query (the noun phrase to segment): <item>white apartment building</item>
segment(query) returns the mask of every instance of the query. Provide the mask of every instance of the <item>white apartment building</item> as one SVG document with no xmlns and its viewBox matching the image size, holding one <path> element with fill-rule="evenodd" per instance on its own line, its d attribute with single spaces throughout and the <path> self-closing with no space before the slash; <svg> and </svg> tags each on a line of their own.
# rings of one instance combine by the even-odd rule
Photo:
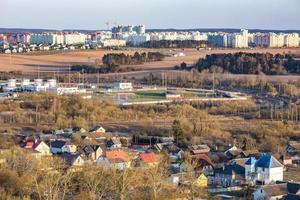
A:
<svg viewBox="0 0 300 200">
<path fill-rule="evenodd" d="M 263 47 L 268 47 L 269 45 L 269 39 L 267 34 L 262 33 L 258 33 L 254 35 L 254 42 L 256 46 Z"/>
<path fill-rule="evenodd" d="M 299 47 L 299 34 L 297 33 L 293 33 L 289 34 L 286 34 L 284 37 L 284 45 L 287 47 Z"/>
<path fill-rule="evenodd" d="M 144 43 L 148 41 L 150 41 L 150 35 L 148 34 L 134 34 L 136 35 L 131 35 L 126 38 L 126 41 L 133 44 L 134 45 L 139 45 Z"/>
<path fill-rule="evenodd" d="M 105 47 L 122 47 L 126 46 L 126 40 L 116 39 L 107 39 L 103 41 L 102 42 L 102 46 Z"/>
<path fill-rule="evenodd" d="M 281 34 L 271 33 L 256 33 L 254 37 L 254 43 L 258 46 L 263 47 L 278 48 L 286 46 L 284 47 L 299 47 L 299 35 L 296 33 L 289 34 L 285 34 L 279 33 Z"/>
<path fill-rule="evenodd" d="M 42 34 L 32 34 L 30 37 L 30 44 L 63 44 L 64 42 L 64 38 L 62 34 L 50 33 L 44 33 Z"/>
<path fill-rule="evenodd" d="M 64 35 L 64 44 L 68 45 L 81 44 L 85 44 L 85 43 L 87 39 L 87 35 L 82 33 L 69 33 Z"/>
<path fill-rule="evenodd" d="M 248 46 L 248 30 L 244 29 L 241 29 L 241 33 L 237 33 L 229 34 L 228 37 L 228 46 L 234 48 L 247 48 Z"/>
</svg>

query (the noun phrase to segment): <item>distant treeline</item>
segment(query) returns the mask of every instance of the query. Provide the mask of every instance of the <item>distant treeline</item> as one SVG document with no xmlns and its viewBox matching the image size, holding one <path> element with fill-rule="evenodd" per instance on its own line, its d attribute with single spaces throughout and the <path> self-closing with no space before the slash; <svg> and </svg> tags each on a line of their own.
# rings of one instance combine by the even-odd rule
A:
<svg viewBox="0 0 300 200">
<path fill-rule="evenodd" d="M 195 68 L 201 71 L 206 70 L 222 72 L 226 71 L 235 74 L 259 74 L 263 73 L 269 75 L 297 74 L 300 74 L 300 61 L 291 55 L 287 54 L 286 55 L 278 54 L 274 55 L 269 53 L 241 53 L 229 54 L 215 54 L 207 55 L 205 58 L 201 59 L 193 66 L 190 68 Z"/>
<path fill-rule="evenodd" d="M 159 52 L 153 52 L 143 53 L 135 52 L 135 54 L 133 55 L 127 55 L 123 53 L 119 54 L 111 53 L 113 54 L 107 54 L 103 56 L 102 60 L 103 64 L 108 66 L 117 65 L 135 65 L 142 64 L 146 62 L 161 61 L 165 58 L 165 55 Z"/>
<path fill-rule="evenodd" d="M 103 65 L 76 65 L 71 67 L 71 70 L 74 71 L 89 73 L 106 73 L 121 72 L 132 71 L 135 69 L 129 67 L 125 68 L 121 68 L 121 65 L 137 65 L 142 64 L 146 62 L 162 61 L 165 57 L 165 55 L 159 52 L 147 52 L 149 53 L 142 52 L 144 53 L 135 52 L 134 55 L 127 55 L 123 53 L 118 54 L 114 53 L 107 54 L 103 56 L 102 61 Z"/>
<path fill-rule="evenodd" d="M 207 45 L 207 41 L 186 40 L 176 40 L 172 41 L 168 40 L 162 40 L 158 41 L 150 41 L 146 42 L 139 46 L 146 48 L 189 48 L 206 47 Z"/>
</svg>

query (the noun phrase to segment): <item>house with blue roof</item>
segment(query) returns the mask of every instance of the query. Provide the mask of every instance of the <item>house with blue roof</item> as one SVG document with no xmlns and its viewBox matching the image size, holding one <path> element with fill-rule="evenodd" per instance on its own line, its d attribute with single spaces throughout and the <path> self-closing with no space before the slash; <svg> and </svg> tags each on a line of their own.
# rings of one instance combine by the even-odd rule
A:
<svg viewBox="0 0 300 200">
<path fill-rule="evenodd" d="M 277 181 L 282 181 L 283 179 L 283 165 L 275 158 L 270 154 L 263 154 L 260 158 L 256 160 L 254 157 L 251 157 L 246 161 L 245 166 L 245 180 L 254 184 L 267 184 L 274 183 Z"/>
</svg>

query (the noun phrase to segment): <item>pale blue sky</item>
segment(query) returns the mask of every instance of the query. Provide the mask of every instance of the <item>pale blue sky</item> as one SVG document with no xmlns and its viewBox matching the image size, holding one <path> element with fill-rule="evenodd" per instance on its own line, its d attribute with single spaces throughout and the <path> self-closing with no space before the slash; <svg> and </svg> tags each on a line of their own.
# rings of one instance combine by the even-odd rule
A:
<svg viewBox="0 0 300 200">
<path fill-rule="evenodd" d="M 249 28 L 272 29 L 300 29 L 300 0 L 0 0 L 0 27 L 35 28 L 76 29 L 102 29 L 106 28 L 105 22 L 109 21 L 112 24 L 145 24 L 147 28 Z"/>
</svg>

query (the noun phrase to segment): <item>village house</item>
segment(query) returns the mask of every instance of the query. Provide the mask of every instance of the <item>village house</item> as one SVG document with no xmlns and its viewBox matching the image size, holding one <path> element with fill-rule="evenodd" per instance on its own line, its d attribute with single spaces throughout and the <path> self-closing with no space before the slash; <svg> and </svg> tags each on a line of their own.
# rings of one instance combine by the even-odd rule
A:
<svg viewBox="0 0 300 200">
<path fill-rule="evenodd" d="M 98 125 L 96 126 L 89 131 L 89 132 L 93 134 L 96 133 L 102 133 L 103 134 L 107 131 L 100 125 Z"/>
<path fill-rule="evenodd" d="M 155 154 L 152 152 L 144 152 L 146 153 L 141 153 L 139 154 L 139 158 L 137 162 L 139 166 L 151 166 L 149 167 L 157 165 L 159 163 L 158 159 L 157 159 Z"/>
<path fill-rule="evenodd" d="M 235 146 L 234 146 L 230 148 L 223 153 L 227 156 L 227 157 L 229 160 L 239 158 L 242 151 L 243 150 Z"/>
<path fill-rule="evenodd" d="M 122 144 L 120 140 L 120 138 L 116 137 L 112 137 L 111 139 L 107 141 L 107 148 L 112 149 L 122 148 Z"/>
<path fill-rule="evenodd" d="M 200 187 L 207 187 L 208 185 L 208 178 L 202 173 L 201 173 L 196 180 L 197 185 Z"/>
<path fill-rule="evenodd" d="M 54 154 L 59 154 L 63 153 L 62 147 L 63 148 L 66 142 L 67 141 L 58 140 L 54 140 L 56 141 L 50 141 L 49 145 L 50 147 L 51 152 Z"/>
<path fill-rule="evenodd" d="M 77 150 L 77 146 L 73 144 L 69 141 L 68 140 L 62 148 L 62 153 L 75 153 Z"/>
<path fill-rule="evenodd" d="M 67 167 L 80 167 L 84 165 L 85 164 L 85 160 L 82 158 L 80 154 L 73 154 L 69 153 L 65 153 L 61 155 L 61 158 L 64 160 Z"/>
<path fill-rule="evenodd" d="M 292 154 L 296 154 L 300 153 L 300 142 L 296 141 L 290 141 L 286 148 L 287 153 Z"/>
<path fill-rule="evenodd" d="M 75 153 L 77 150 L 77 146 L 73 144 L 72 145 L 70 141 L 58 140 L 54 140 L 56 141 L 50 141 L 50 149 L 53 154 L 70 153 Z"/>
<path fill-rule="evenodd" d="M 106 151 L 106 155 L 104 156 L 100 156 L 97 160 L 97 164 L 98 164 L 105 167 L 114 168 L 121 170 L 123 170 L 127 168 L 130 168 L 131 164 L 130 158 L 126 152 L 120 149 L 116 149 L 118 150 L 114 150 Z"/>
<path fill-rule="evenodd" d="M 268 185 L 264 185 L 259 188 L 253 192 L 252 196 L 253 200 L 263 200 L 267 199 L 272 200 L 285 199 L 293 197 L 295 197 L 291 199 L 296 200 L 298 197 L 299 199 L 300 184 L 296 183 L 279 183 L 281 184 Z"/>
<path fill-rule="evenodd" d="M 86 145 L 88 146 L 84 146 L 80 151 L 87 159 L 92 161 L 95 162 L 96 162 L 99 157 L 103 155 L 104 155 L 105 151 L 105 149 L 106 149 L 104 145 Z"/>
<path fill-rule="evenodd" d="M 243 158 L 255 157 L 256 158 L 260 157 L 260 153 L 257 149 L 254 149 L 250 150 L 245 150 L 240 153 L 240 157 Z"/>
<path fill-rule="evenodd" d="M 201 187 L 207 187 L 208 185 L 208 178 L 202 173 L 201 172 L 198 176 L 193 173 L 195 172 L 180 172 L 182 173 L 173 174 L 169 176 L 168 181 L 171 184 L 175 186 L 184 185 L 188 185 L 192 183 L 196 186 Z"/>
<path fill-rule="evenodd" d="M 169 156 L 171 160 L 171 162 L 176 162 L 182 160 L 183 156 L 183 152 L 184 154 L 183 150 L 182 150 L 176 146 L 174 145 L 170 146 L 168 146 L 169 154 Z"/>
<path fill-rule="evenodd" d="M 247 159 L 235 159 L 233 160 L 221 167 L 218 167 L 214 169 L 214 176 L 210 176 L 209 179 L 210 184 L 215 185 L 219 185 L 225 187 L 230 187 L 244 184 L 245 180 L 245 163 Z"/>
<path fill-rule="evenodd" d="M 214 164 L 210 158 L 205 154 L 196 154 L 191 156 L 192 162 L 194 165 L 194 170 L 199 171 L 201 171 L 205 173 L 205 175 L 211 175 L 213 174 L 213 170 Z"/>
<path fill-rule="evenodd" d="M 201 154 L 205 154 L 210 152 L 210 148 L 206 145 L 194 145 L 190 147 L 190 150 L 192 155 Z"/>
<path fill-rule="evenodd" d="M 51 152 L 49 146 L 43 141 L 36 139 L 34 140 L 28 140 L 24 142 L 23 147 L 23 148 L 32 150 L 32 155 L 36 156 L 35 157 L 51 155 Z"/>
<path fill-rule="evenodd" d="M 274 183 L 277 181 L 282 181 L 283 179 L 283 165 L 275 158 L 272 155 L 268 154 L 264 154 L 257 160 L 252 157 L 247 160 L 245 169 L 246 169 L 245 173 L 245 177 L 247 181 L 252 183 L 253 184 L 267 184 Z"/>
<path fill-rule="evenodd" d="M 292 158 L 291 157 L 286 155 L 282 155 L 280 158 L 281 163 L 285 166 L 288 166 L 293 164 Z"/>
<path fill-rule="evenodd" d="M 253 194 L 253 200 L 263 200 L 267 199 L 272 200 L 277 200 L 282 198 L 283 196 L 288 194 L 287 188 L 287 184 L 285 183 L 282 184 L 268 185 L 263 186 L 256 190 Z"/>
</svg>

